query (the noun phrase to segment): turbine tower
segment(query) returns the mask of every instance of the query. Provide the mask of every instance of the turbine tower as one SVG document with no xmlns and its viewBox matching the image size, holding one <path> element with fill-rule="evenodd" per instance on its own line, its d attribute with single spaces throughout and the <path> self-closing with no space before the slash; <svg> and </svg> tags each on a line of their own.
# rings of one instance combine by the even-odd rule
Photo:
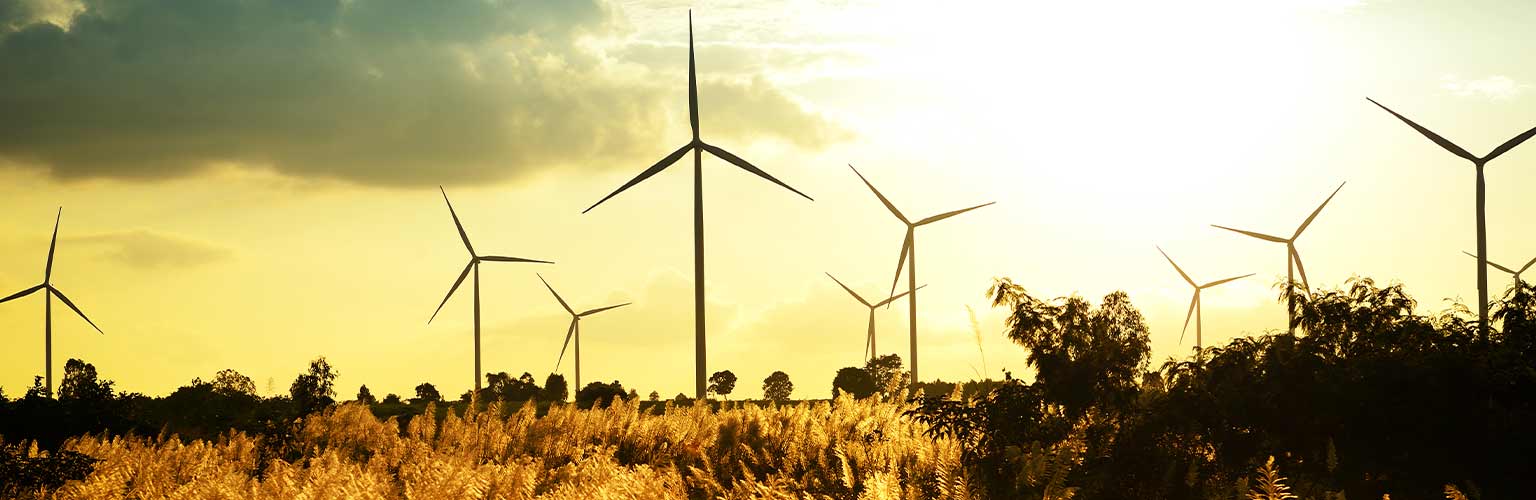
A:
<svg viewBox="0 0 1536 500">
<path fill-rule="evenodd" d="M 1492 261 L 1488 261 L 1489 265 L 1508 274 L 1512 275 L 1517 286 L 1522 282 L 1522 274 L 1536 264 L 1536 258 L 1533 258 L 1518 270 L 1515 270 Z M 1477 258 L 1477 255 L 1463 251 L 1463 253 L 1475 259 Z"/>
<path fill-rule="evenodd" d="M 1222 284 L 1246 277 L 1253 276 L 1253 273 L 1214 281 L 1203 284 L 1198 284 L 1175 263 L 1159 246 L 1158 251 L 1164 256 L 1180 275 L 1194 290 L 1192 299 L 1181 334 L 1180 343 L 1182 343 L 1183 336 L 1187 329 L 1191 316 L 1195 319 L 1197 331 L 1196 338 L 1196 348 L 1197 354 L 1203 345 L 1202 324 L 1202 310 L 1201 291 Z"/>
<path fill-rule="evenodd" d="M 693 171 L 694 183 L 693 196 L 695 304 L 695 346 L 696 398 L 704 399 L 706 395 L 706 349 L 704 247 L 704 226 L 702 172 L 702 153 L 707 152 L 714 156 L 810 200 L 809 196 L 791 187 L 743 159 L 730 152 L 701 140 L 698 109 L 698 96 L 695 70 L 691 14 L 690 9 L 689 18 L 689 63 L 688 86 L 690 122 L 693 138 L 677 150 L 663 158 L 582 212 L 585 213 L 620 193 L 660 172 L 675 163 L 689 152 L 693 152 Z"/>
<path fill-rule="evenodd" d="M 1479 337 L 1485 344 L 1488 340 L 1489 327 L 1488 322 L 1489 306 L 1487 280 L 1487 265 L 1484 167 L 1487 163 L 1536 135 L 1535 127 L 1505 142 L 1482 157 L 1478 157 L 1387 107 L 1371 99 L 1366 99 L 1372 103 L 1383 109 L 1450 153 L 1469 161 L 1474 165 L 1476 174 L 1475 189 L 1475 201 L 1476 241 L 1478 265 L 1477 270 L 1477 280 L 1479 296 Z"/>
<path fill-rule="evenodd" d="M 1213 224 L 1212 226 L 1267 241 L 1286 244 L 1288 253 L 1286 290 L 1288 318 L 1288 333 L 1294 334 L 1295 322 L 1295 315 L 1294 274 L 1299 272 L 1305 290 L 1310 294 L 1310 288 L 1300 256 L 1295 246 L 1295 242 L 1345 184 L 1341 183 L 1339 187 L 1321 204 L 1309 216 L 1296 230 L 1290 238 L 1285 238 Z"/>
<path fill-rule="evenodd" d="M 909 305 L 909 331 L 911 374 L 911 380 L 914 384 L 918 382 L 917 323 L 916 265 L 914 232 L 917 227 L 936 222 L 995 203 L 990 202 L 933 216 L 913 222 L 907 218 L 860 173 L 853 166 L 849 165 L 854 172 L 896 218 L 906 225 L 906 232 L 891 290 L 893 294 L 901 275 L 903 263 L 906 265 L 909 284 L 907 294 Z"/>
<path fill-rule="evenodd" d="M 62 212 L 61 206 L 56 217 L 56 222 L 48 253 L 44 279 L 42 283 L 15 293 L 0 300 L 1 303 L 24 297 L 40 290 L 46 290 L 45 297 L 45 369 L 46 387 L 48 394 L 53 395 L 51 366 L 52 346 L 52 321 L 51 317 L 52 303 L 52 298 L 56 297 L 100 333 L 105 333 L 96 325 L 68 298 L 57 288 L 51 283 L 51 273 L 56 245 L 59 224 Z"/>
<path fill-rule="evenodd" d="M 474 366 L 474 386 L 477 393 L 482 387 L 481 355 L 480 340 L 481 334 L 480 315 L 480 264 L 485 261 L 494 262 L 523 262 L 551 264 L 554 262 L 521 258 L 500 256 L 483 256 L 476 253 L 444 190 L 439 186 L 462 241 L 469 254 L 469 261 L 429 320 L 429 325 L 469 274 L 473 271 L 474 279 L 472 286 L 473 290 Z"/>
<path fill-rule="evenodd" d="M 555 370 L 558 371 L 560 364 L 563 360 L 563 355 L 567 347 L 572 345 L 574 340 L 575 387 L 577 391 L 582 387 L 580 383 L 581 379 L 579 338 L 579 322 L 581 318 L 601 312 L 631 304 L 626 303 L 597 308 L 578 313 L 573 310 L 542 276 L 537 275 L 565 310 L 571 314 L 572 318 Z"/>
<path fill-rule="evenodd" d="M 875 310 L 880 307 L 888 304 L 908 294 L 908 292 L 903 292 L 887 298 L 877 303 L 871 303 L 865 299 L 839 280 L 829 273 L 826 273 L 828 276 L 858 301 L 869 309 L 868 324 L 868 330 L 866 342 L 866 360 L 871 359 L 878 354 L 876 347 Z M 920 289 L 927 285 L 917 287 Z"/>
</svg>

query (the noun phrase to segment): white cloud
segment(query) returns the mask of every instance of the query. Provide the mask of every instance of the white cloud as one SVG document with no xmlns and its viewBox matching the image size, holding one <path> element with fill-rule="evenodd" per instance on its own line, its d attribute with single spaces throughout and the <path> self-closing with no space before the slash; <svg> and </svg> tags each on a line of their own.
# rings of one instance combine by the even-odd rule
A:
<svg viewBox="0 0 1536 500">
<path fill-rule="evenodd" d="M 1517 82 L 1509 77 L 1501 75 L 1492 75 L 1479 79 L 1464 79 L 1456 75 L 1446 75 L 1441 78 L 1441 88 L 1459 97 L 1478 97 L 1493 100 L 1505 100 L 1513 98 L 1529 89 L 1531 84 Z"/>
</svg>

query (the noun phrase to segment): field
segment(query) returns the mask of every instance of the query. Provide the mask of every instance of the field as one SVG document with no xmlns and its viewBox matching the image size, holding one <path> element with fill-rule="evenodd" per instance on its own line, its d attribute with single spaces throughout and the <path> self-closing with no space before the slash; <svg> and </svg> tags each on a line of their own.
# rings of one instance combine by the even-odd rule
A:
<svg viewBox="0 0 1536 500">
<path fill-rule="evenodd" d="M 65 499 L 192 498 L 354 498 L 369 499 L 506 498 L 971 498 L 971 480 L 961 465 L 959 444 L 952 439 L 924 437 L 925 426 L 900 415 L 908 405 L 845 398 L 835 401 L 779 406 L 735 405 L 717 412 L 704 405 L 677 407 L 670 405 L 642 413 L 634 402 L 618 403 L 604 410 L 578 410 L 572 405 L 555 407 L 538 417 L 532 404 L 515 410 L 495 404 L 461 416 L 450 412 L 438 425 L 419 417 L 402 426 L 394 418 L 379 420 L 363 405 L 346 404 L 305 419 L 292 436 L 264 440 L 233 432 L 217 440 L 185 443 L 173 437 L 77 437 L 60 448 L 100 459 L 91 475 L 43 494 Z"/>
</svg>

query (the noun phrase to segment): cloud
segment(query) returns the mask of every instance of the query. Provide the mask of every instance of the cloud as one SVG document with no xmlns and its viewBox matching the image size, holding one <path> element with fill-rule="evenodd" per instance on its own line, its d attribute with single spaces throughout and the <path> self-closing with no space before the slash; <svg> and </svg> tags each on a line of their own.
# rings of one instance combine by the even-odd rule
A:
<svg viewBox="0 0 1536 500">
<path fill-rule="evenodd" d="M 87 0 L 80 4 L 29 0 L 26 7 L 0 7 L 0 108 L 8 111 L 0 125 L 0 162 L 44 167 L 56 178 L 158 179 L 199 173 L 214 164 L 237 164 L 298 177 L 336 179 L 373 185 L 416 185 L 507 180 L 554 168 L 626 165 L 676 141 L 685 123 L 683 73 L 610 56 L 597 40 L 617 39 L 627 32 L 614 8 L 600 0 L 451 1 L 428 4 L 404 0 L 345 0 L 294 2 L 271 0 Z M 716 110 L 730 113 L 714 130 L 733 139 L 775 139 L 814 149 L 846 136 L 842 130 L 762 80 L 713 81 L 700 91 Z"/>
<path fill-rule="evenodd" d="M 1446 75 L 1441 78 L 1441 88 L 1448 91 L 1454 95 L 1462 97 L 1478 97 L 1497 101 L 1510 99 L 1515 97 L 1529 89 L 1532 84 L 1519 83 L 1509 77 L 1501 75 L 1493 75 L 1480 79 L 1469 80 L 1463 79 L 1456 75 Z"/>
<path fill-rule="evenodd" d="M 152 270 L 174 267 L 187 267 L 214 263 L 231 257 L 233 253 L 229 248 L 185 237 L 143 229 L 131 230 L 65 238 L 65 242 L 75 242 L 98 248 L 105 257 L 134 268 Z"/>
</svg>

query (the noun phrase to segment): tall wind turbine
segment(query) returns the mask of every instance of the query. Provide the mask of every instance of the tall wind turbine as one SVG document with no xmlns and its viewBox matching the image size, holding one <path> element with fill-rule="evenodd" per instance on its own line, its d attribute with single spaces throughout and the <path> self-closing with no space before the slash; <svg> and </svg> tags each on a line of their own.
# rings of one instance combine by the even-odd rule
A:
<svg viewBox="0 0 1536 500">
<path fill-rule="evenodd" d="M 1187 283 L 1195 289 L 1183 329 L 1181 332 L 1180 343 L 1186 331 L 1192 316 L 1195 320 L 1197 330 L 1196 339 L 1196 347 L 1197 353 L 1203 345 L 1202 326 L 1202 310 L 1201 291 L 1219 285 L 1254 275 L 1253 273 L 1214 281 L 1203 284 L 1198 284 L 1175 263 L 1159 246 L 1158 249 Z"/>
<path fill-rule="evenodd" d="M 1267 241 L 1286 244 L 1288 253 L 1286 290 L 1287 296 L 1288 326 L 1288 332 L 1294 334 L 1295 319 L 1294 312 L 1294 273 L 1299 272 L 1305 289 L 1310 294 L 1310 287 L 1298 252 L 1295 246 L 1295 242 L 1329 202 L 1346 183 L 1342 184 L 1321 204 L 1309 216 L 1296 230 L 1290 238 L 1285 238 L 1213 224 L 1212 226 Z"/>
<path fill-rule="evenodd" d="M 614 191 L 583 211 L 585 213 L 620 193 L 660 172 L 676 162 L 689 152 L 693 152 L 694 196 L 694 239 L 696 363 L 696 397 L 703 400 L 706 395 L 706 337 L 705 314 L 704 235 L 702 171 L 702 153 L 707 152 L 714 156 L 810 200 L 809 196 L 789 186 L 738 156 L 719 147 L 706 143 L 700 139 L 697 86 L 696 82 L 691 15 L 690 9 L 689 18 L 689 66 L 688 83 L 690 122 L 693 138 L 677 150 L 663 158 Z"/>
<path fill-rule="evenodd" d="M 470 257 L 468 263 L 453 284 L 443 300 L 428 322 L 429 325 L 472 270 L 474 275 L 473 287 L 474 367 L 474 386 L 477 393 L 482 387 L 480 335 L 481 331 L 480 318 L 480 264 L 485 261 L 496 262 L 525 262 L 550 264 L 554 262 L 522 258 L 499 256 L 483 256 L 476 253 L 445 192 L 440 186 L 441 191 L 462 241 Z"/>
<path fill-rule="evenodd" d="M 45 368 L 46 388 L 49 394 L 53 395 L 51 364 L 52 344 L 51 340 L 52 332 L 51 312 L 52 308 L 52 298 L 55 296 L 100 333 L 104 334 L 101 329 L 90 320 L 76 305 L 51 283 L 51 273 L 56 245 L 59 223 L 62 212 L 61 206 L 56 217 L 56 222 L 48 253 L 44 279 L 41 284 L 28 288 L 1 299 L 1 303 L 24 297 L 40 290 L 46 290 L 45 297 Z"/>
<path fill-rule="evenodd" d="M 1536 258 L 1533 258 L 1518 270 L 1515 270 L 1501 265 L 1492 261 L 1488 261 L 1488 265 L 1511 275 L 1514 279 L 1517 285 L 1521 282 L 1521 275 L 1527 270 L 1536 264 Z M 1461 252 L 1475 259 L 1477 258 L 1477 255 L 1464 251 Z"/>
<path fill-rule="evenodd" d="M 917 298 L 915 245 L 914 234 L 917 227 L 936 222 L 995 203 L 990 202 L 954 211 L 943 213 L 913 222 L 907 218 L 860 173 L 850 163 L 850 167 L 892 214 L 906 226 L 906 232 L 892 287 L 892 294 L 902 272 L 902 265 L 906 264 L 909 281 L 908 297 L 909 305 L 909 331 L 911 374 L 911 380 L 914 384 L 919 381 L 918 374 L 917 333 Z"/>
<path fill-rule="evenodd" d="M 868 324 L 868 332 L 866 342 L 866 359 L 871 359 L 878 354 L 876 346 L 875 311 L 879 307 L 884 306 L 908 294 L 908 292 L 903 292 L 887 298 L 877 303 L 871 303 L 865 299 L 839 280 L 829 273 L 826 273 L 828 276 L 858 301 L 869 309 Z M 916 287 L 919 289 L 926 285 Z"/>
<path fill-rule="evenodd" d="M 567 347 L 572 345 L 574 340 L 575 387 L 578 391 L 582 387 L 581 382 L 579 335 L 579 322 L 581 318 L 601 312 L 631 304 L 626 303 L 597 308 L 578 313 L 573 310 L 542 276 L 537 275 L 566 311 L 571 314 L 572 319 L 555 368 L 558 372 L 559 365 L 563 360 L 563 355 Z"/>
<path fill-rule="evenodd" d="M 1487 163 L 1536 135 L 1535 127 L 1503 143 L 1482 157 L 1478 157 L 1387 107 L 1367 97 L 1371 102 L 1394 116 L 1430 140 L 1451 153 L 1472 162 L 1476 171 L 1475 194 L 1476 243 L 1478 260 L 1477 275 L 1479 298 L 1479 335 L 1482 342 L 1487 343 L 1489 330 L 1488 319 L 1489 308 L 1488 304 L 1485 199 L 1485 191 L 1484 168 Z"/>
</svg>

